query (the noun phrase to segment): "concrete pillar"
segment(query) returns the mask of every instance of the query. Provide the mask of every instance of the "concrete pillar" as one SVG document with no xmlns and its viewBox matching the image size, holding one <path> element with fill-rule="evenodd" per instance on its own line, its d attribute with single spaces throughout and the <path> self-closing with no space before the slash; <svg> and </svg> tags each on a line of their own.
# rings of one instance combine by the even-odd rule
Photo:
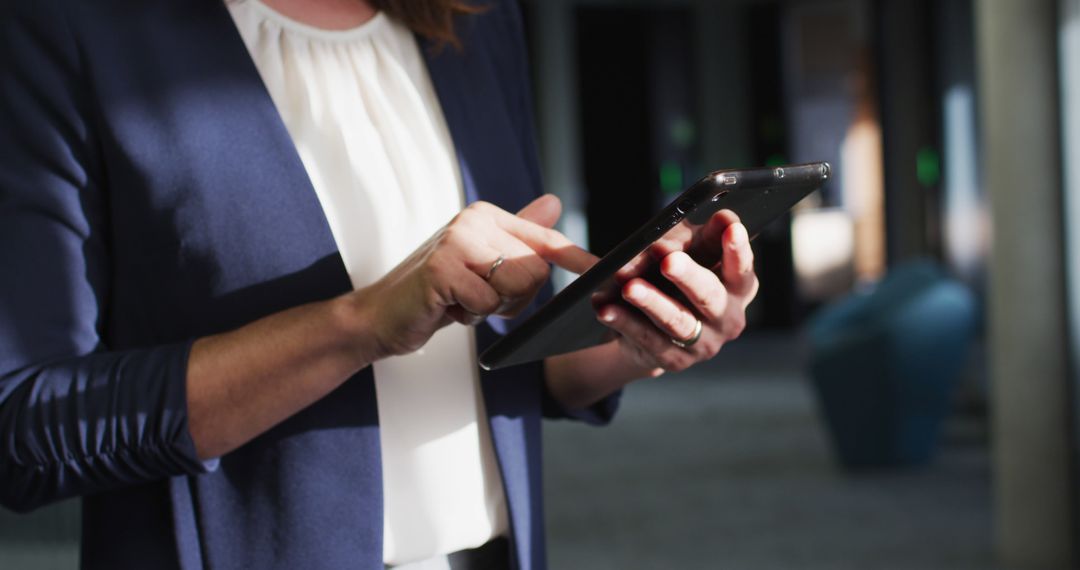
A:
<svg viewBox="0 0 1080 570">
<path fill-rule="evenodd" d="M 1059 0 L 1059 63 L 1060 81 L 1063 171 L 1065 219 L 1073 223 L 1065 223 L 1065 262 L 1068 303 L 1069 339 L 1072 415 L 1072 468 L 1074 557 L 1080 560 L 1080 468 L 1080 367 L 1080 224 L 1075 223 L 1080 220 L 1080 0 Z"/>
<path fill-rule="evenodd" d="M 980 0 L 976 6 L 976 34 L 984 150 L 984 178 L 990 198 L 993 235 L 989 289 L 990 360 L 997 541 L 1001 562 L 1008 568 L 1073 568 L 1072 541 L 1069 414 L 1064 273 L 1057 78 L 1057 2 L 1053 0 Z"/>
</svg>

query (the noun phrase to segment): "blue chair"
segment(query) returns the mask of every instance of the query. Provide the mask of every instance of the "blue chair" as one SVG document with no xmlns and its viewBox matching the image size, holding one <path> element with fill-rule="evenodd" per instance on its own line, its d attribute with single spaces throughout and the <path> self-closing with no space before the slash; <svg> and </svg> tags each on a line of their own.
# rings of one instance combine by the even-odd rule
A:
<svg viewBox="0 0 1080 570">
<path fill-rule="evenodd" d="M 810 371 L 822 411 L 841 463 L 850 469 L 918 465 L 931 461 L 976 329 L 977 311 L 974 295 L 963 285 L 946 277 L 934 262 L 919 260 L 895 267 L 871 293 L 853 295 L 820 311 L 809 323 Z"/>
</svg>

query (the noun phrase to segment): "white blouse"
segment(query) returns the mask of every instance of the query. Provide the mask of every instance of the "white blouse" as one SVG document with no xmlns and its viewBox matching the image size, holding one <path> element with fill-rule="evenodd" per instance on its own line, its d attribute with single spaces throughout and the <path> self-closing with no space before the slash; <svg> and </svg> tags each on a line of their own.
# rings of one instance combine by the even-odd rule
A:
<svg viewBox="0 0 1080 570">
<path fill-rule="evenodd" d="M 228 2 L 229 10 L 296 147 L 320 201 L 354 288 L 362 288 L 386 274 L 463 207 L 463 191 L 452 141 L 415 37 L 406 27 L 381 13 L 358 28 L 332 32 L 293 21 L 256 0 Z M 508 532 L 504 493 L 492 446 L 479 380 L 473 329 L 453 324 L 439 331 L 418 353 L 376 361 L 374 370 L 381 435 L 384 490 L 384 561 L 390 565 L 402 564 L 480 545 Z"/>
</svg>

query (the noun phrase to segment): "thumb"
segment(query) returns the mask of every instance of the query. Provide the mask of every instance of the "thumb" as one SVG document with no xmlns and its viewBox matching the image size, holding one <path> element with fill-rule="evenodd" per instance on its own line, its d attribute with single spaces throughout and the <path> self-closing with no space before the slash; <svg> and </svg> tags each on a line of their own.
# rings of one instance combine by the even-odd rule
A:
<svg viewBox="0 0 1080 570">
<path fill-rule="evenodd" d="M 545 194 L 531 202 L 518 212 L 517 216 L 548 228 L 553 227 L 561 215 L 561 202 L 558 197 L 552 194 Z"/>
</svg>

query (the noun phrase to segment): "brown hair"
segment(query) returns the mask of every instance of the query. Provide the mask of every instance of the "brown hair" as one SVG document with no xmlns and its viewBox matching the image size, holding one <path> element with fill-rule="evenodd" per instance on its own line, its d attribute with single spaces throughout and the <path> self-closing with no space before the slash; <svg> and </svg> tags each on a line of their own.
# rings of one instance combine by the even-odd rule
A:
<svg viewBox="0 0 1080 570">
<path fill-rule="evenodd" d="M 479 13 L 484 9 L 473 5 L 464 0 L 370 0 L 372 6 L 401 21 L 412 31 L 435 42 L 438 48 L 448 44 L 460 49 L 460 43 L 454 31 L 455 16 Z"/>
</svg>

